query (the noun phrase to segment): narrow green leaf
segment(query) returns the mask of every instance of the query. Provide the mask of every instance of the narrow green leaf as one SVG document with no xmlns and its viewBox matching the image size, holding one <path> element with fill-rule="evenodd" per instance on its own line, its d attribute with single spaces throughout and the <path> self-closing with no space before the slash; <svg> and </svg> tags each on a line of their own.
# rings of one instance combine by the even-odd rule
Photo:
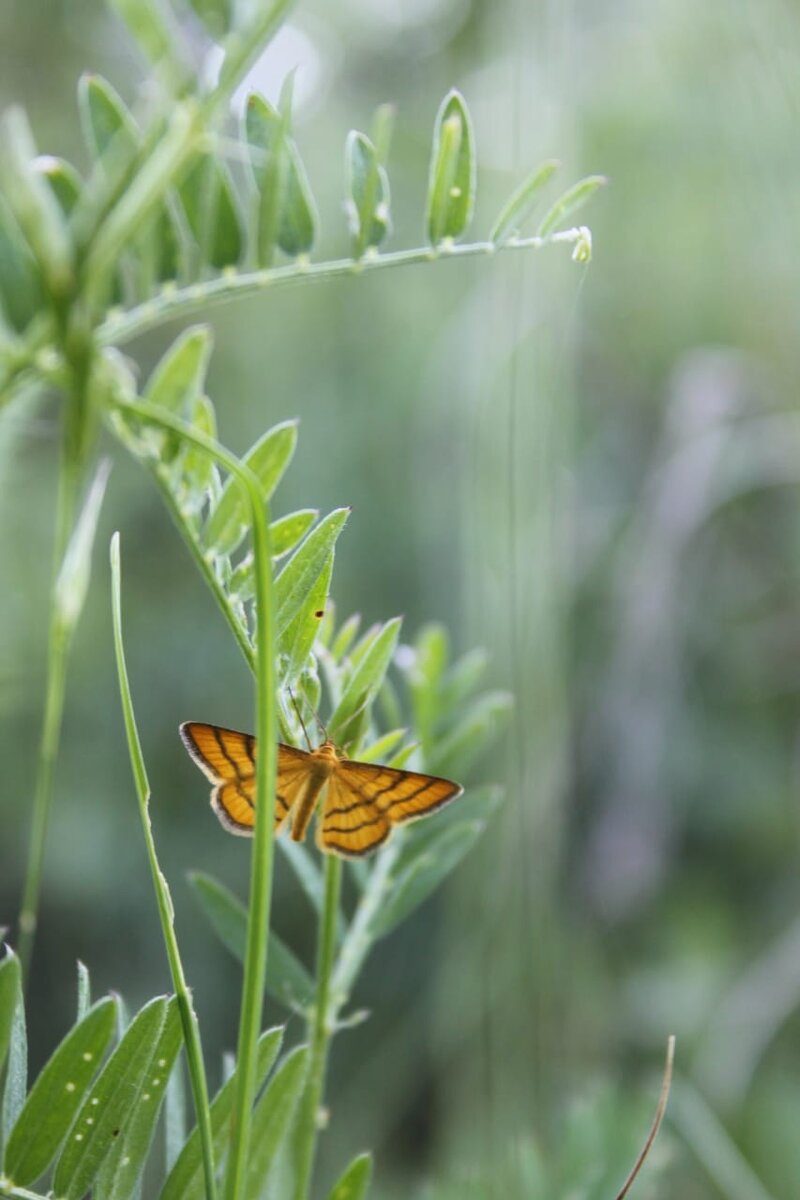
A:
<svg viewBox="0 0 800 1200">
<path fill-rule="evenodd" d="M 73 211 L 79 199 L 83 184 L 80 176 L 75 168 L 68 161 L 54 156 L 42 155 L 37 158 L 34 164 L 35 168 L 48 183 L 65 216 L 69 216 Z"/>
<path fill-rule="evenodd" d="M 199 512 L 208 497 L 214 481 L 217 477 L 217 470 L 212 457 L 194 444 L 185 444 L 180 453 L 180 468 L 182 475 L 183 490 L 182 501 L 193 512 Z M 212 401 L 204 393 L 195 396 L 190 406 L 189 420 L 194 430 L 216 441 L 217 435 L 216 413 Z"/>
<path fill-rule="evenodd" d="M 213 344 L 211 331 L 208 326 L 198 325 L 183 331 L 167 350 L 152 372 L 143 399 L 180 415 L 193 405 L 203 388 Z"/>
<path fill-rule="evenodd" d="M 233 14 L 233 0 L 189 0 L 190 5 L 198 17 L 203 23 L 211 36 L 215 41 L 219 41 L 231 31 Z"/>
<path fill-rule="evenodd" d="M 159 0 L 110 0 L 111 7 L 118 12 L 149 61 L 166 75 L 176 91 L 189 80 L 189 73 L 182 61 L 178 49 L 179 37 L 168 7 Z"/>
<path fill-rule="evenodd" d="M 151 1048 L 161 1034 L 166 1016 L 167 1000 L 162 997 L 149 1002 L 139 1011 L 108 1061 L 74 1121 L 55 1169 L 54 1188 L 61 1200 L 81 1200 L 91 1185 L 105 1157 L 111 1150 L 131 1116 L 131 1097 L 137 1094 L 149 1066 Z"/>
<path fill-rule="evenodd" d="M 14 107 L 5 112 L 0 122 L 3 150 L 0 170 L 5 198 L 12 211 L 18 226 L 33 255 L 51 298 L 61 301 L 69 295 L 74 281 L 74 248 L 66 219 L 50 187 L 35 168 L 36 148 L 27 118 L 22 108 Z"/>
<path fill-rule="evenodd" d="M 0 308 L 14 331 L 22 332 L 44 304 L 41 282 L 36 262 L 9 207 L 0 195 Z"/>
<path fill-rule="evenodd" d="M 425 900 L 434 892 L 474 845 L 486 826 L 483 821 L 467 821 L 450 827 L 438 838 L 430 842 L 423 852 L 419 854 L 397 878 L 391 893 L 370 924 L 370 936 L 375 939 L 384 937 L 403 921 Z"/>
<path fill-rule="evenodd" d="M 291 257 L 309 252 L 315 239 L 318 222 L 316 208 L 303 164 L 289 131 L 290 117 L 287 104 L 283 113 L 278 113 L 266 99 L 255 93 L 248 97 L 245 119 L 245 136 L 250 152 L 250 164 L 258 196 L 257 239 L 257 257 L 260 267 L 271 265 L 275 244 Z"/>
<path fill-rule="evenodd" d="M 0 1074 L 2 1072 L 11 1039 L 15 1013 L 18 1001 L 21 996 L 21 970 L 18 956 L 7 946 L 5 956 L 0 963 Z"/>
<path fill-rule="evenodd" d="M 379 161 L 375 146 L 365 135 L 354 130 L 349 133 L 346 144 L 346 159 L 348 196 L 346 207 L 353 244 L 353 257 L 360 258 L 368 247 L 378 247 L 390 230 L 390 191 L 387 173 Z"/>
<path fill-rule="evenodd" d="M 195 1127 L 168 1176 L 160 1195 L 160 1200 L 206 1200 L 204 1184 L 199 1133 Z M 211 1103 L 210 1110 L 215 1158 L 219 1160 L 227 1143 L 230 1116 L 236 1091 L 236 1076 L 234 1072 L 226 1081 Z M 256 1088 L 260 1088 L 268 1074 L 279 1052 L 283 1035 L 283 1028 L 276 1028 L 262 1033 L 258 1044 L 257 1055 Z"/>
<path fill-rule="evenodd" d="M 323 571 L 350 513 L 350 508 L 340 508 L 330 513 L 313 529 L 288 561 L 276 580 L 274 591 L 276 614 L 275 621 L 276 637 L 280 637 L 301 609 L 307 595 Z"/>
<path fill-rule="evenodd" d="M 440 739 L 429 755 L 428 764 L 432 772 L 448 777 L 455 772 L 463 775 L 485 750 L 497 733 L 499 726 L 507 717 L 513 706 L 513 699 L 509 693 L 497 691 L 488 693 L 478 698 L 459 722 L 444 738 Z"/>
<path fill-rule="evenodd" d="M 243 247 L 242 221 L 228 171 L 221 161 L 209 155 L 203 155 L 192 166 L 179 186 L 179 192 L 186 214 L 189 227 L 200 249 L 201 265 L 210 266 L 218 270 L 238 265 Z"/>
<path fill-rule="evenodd" d="M 98 466 L 84 502 L 65 554 L 56 582 L 55 591 L 55 605 L 64 628 L 69 629 L 74 627 L 83 608 L 88 587 L 91 564 L 91 556 L 100 512 L 110 471 L 110 459 L 102 459 Z"/>
<path fill-rule="evenodd" d="M 96 1004 L 81 1022 L 74 1027 L 57 1048 L 35 1082 L 9 1138 L 5 1159 L 5 1172 L 19 1185 L 29 1185 L 41 1176 L 53 1160 L 97 1071 L 114 1033 L 117 1013 L 114 999 L 107 997 Z"/>
<path fill-rule="evenodd" d="M 501 211 L 489 235 L 489 241 L 499 245 L 511 238 L 519 235 L 521 228 L 532 213 L 539 199 L 540 193 L 561 165 L 557 160 L 546 160 L 536 168 L 514 192 Z"/>
<path fill-rule="evenodd" d="M 79 108 L 84 137 L 90 153 L 94 159 L 101 159 L 108 155 L 117 163 L 134 156 L 140 141 L 140 133 L 131 113 L 111 84 L 101 76 L 87 73 L 80 78 L 78 90 Z"/>
<path fill-rule="evenodd" d="M 169 1077 L 182 1043 L 182 1031 L 177 999 L 173 997 L 169 1002 L 160 1036 L 149 1051 L 149 1063 L 136 1097 L 129 1100 L 132 1113 L 121 1135 L 117 1138 L 102 1165 L 92 1188 L 92 1200 L 128 1200 L 135 1192 L 154 1134 L 162 1102 L 167 1088 Z"/>
<path fill-rule="evenodd" d="M 271 1167 L 289 1131 L 305 1084 L 308 1067 L 308 1047 L 301 1046 L 294 1049 L 282 1062 L 254 1110 L 245 1194 L 246 1200 L 259 1200 L 265 1188 Z"/>
<path fill-rule="evenodd" d="M 346 741 L 352 741 L 356 735 L 354 721 L 357 714 L 364 716 L 372 700 L 380 688 L 393 656 L 398 640 L 402 618 L 394 618 L 384 625 L 373 641 L 351 676 L 329 725 L 331 737 L 340 738 L 347 732 Z"/>
<path fill-rule="evenodd" d="M 309 590 L 303 603 L 296 616 L 284 630 L 278 640 L 278 651 L 282 656 L 282 682 L 284 687 L 294 687 L 308 661 L 327 604 L 335 553 L 331 550 L 321 572 Z"/>
<path fill-rule="evenodd" d="M 365 748 L 359 750 L 359 761 L 374 763 L 385 762 L 407 734 L 407 729 L 399 728 L 387 733 Z"/>
<path fill-rule="evenodd" d="M 187 1121 L 186 1085 L 182 1058 L 178 1058 L 173 1066 L 169 1079 L 165 1099 L 164 1146 L 165 1171 L 169 1173 L 176 1162 L 186 1141 Z"/>
<path fill-rule="evenodd" d="M 249 520 L 249 503 L 239 483 L 230 475 L 219 498 L 210 513 L 204 532 L 205 544 L 218 555 L 230 554 L 237 548 L 245 535 Z M 289 420 L 270 428 L 245 456 L 244 462 L 257 476 L 261 484 L 265 500 L 270 498 L 291 461 L 297 441 L 297 421 Z"/>
<path fill-rule="evenodd" d="M 13 1007 L 9 1030 L 7 1025 L 5 1035 L 7 1050 L 6 1073 L 0 1127 L 0 1146 L 5 1144 L 24 1104 L 27 1086 L 27 1037 L 23 991 L 18 960 L 8 951 L 3 964 L 7 972 L 5 988 L 13 993 Z M 0 1040 L 3 1036 L 3 1031 L 0 1027 Z M 0 1050 L 6 1053 L 0 1041 Z"/>
<path fill-rule="evenodd" d="M 357 1156 L 350 1164 L 334 1186 L 329 1195 L 328 1200 L 365 1200 L 372 1173 L 372 1155 L 368 1151 Z"/>
<path fill-rule="evenodd" d="M 358 632 L 362 618 L 358 613 L 352 615 L 344 622 L 334 638 L 331 648 L 331 654 L 334 660 L 338 663 L 346 656 Z"/>
<path fill-rule="evenodd" d="M 201 872 L 191 872 L 189 879 L 199 904 L 217 935 L 226 947 L 240 962 L 244 962 L 246 947 L 247 909 L 227 888 L 212 877 Z M 314 984 L 307 970 L 294 954 L 275 934 L 271 931 L 268 957 L 266 987 L 275 998 L 290 1007 L 304 1007 L 310 1003 L 314 993 Z"/>
<path fill-rule="evenodd" d="M 300 509 L 272 522 L 270 526 L 270 543 L 273 560 L 276 560 L 295 548 L 319 517 L 319 509 Z"/>
<path fill-rule="evenodd" d="M 488 663 L 488 656 L 484 649 L 478 648 L 461 657 L 449 670 L 440 688 L 440 699 L 441 711 L 443 715 L 458 707 L 474 693 L 485 673 Z"/>
<path fill-rule="evenodd" d="M 443 100 L 436 118 L 430 170 L 427 209 L 427 233 L 432 245 L 437 246 L 444 240 L 458 237 L 468 226 L 474 208 L 475 188 L 475 166 L 474 137 L 469 113 L 463 97 L 454 89 Z"/>
<path fill-rule="evenodd" d="M 605 176 L 594 175 L 582 179 L 565 192 L 547 212 L 541 222 L 537 231 L 538 235 L 543 237 L 549 235 L 570 216 L 585 204 L 598 188 L 602 187 L 608 182 Z"/>
</svg>

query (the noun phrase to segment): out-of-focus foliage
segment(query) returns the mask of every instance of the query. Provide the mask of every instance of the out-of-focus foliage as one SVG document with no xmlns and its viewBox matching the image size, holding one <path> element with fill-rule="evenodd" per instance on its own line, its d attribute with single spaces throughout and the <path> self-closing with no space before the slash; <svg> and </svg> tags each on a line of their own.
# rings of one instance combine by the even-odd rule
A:
<svg viewBox="0 0 800 1200">
<path fill-rule="evenodd" d="M 271 55 L 270 80 L 297 64 L 293 129 L 324 213 L 342 196 L 341 132 L 390 98 L 400 110 L 391 152 L 393 226 L 399 239 L 420 239 L 431 125 L 440 97 L 454 81 L 469 102 L 483 166 L 475 219 L 488 227 L 527 166 L 555 154 L 612 182 L 592 214 L 596 258 L 584 283 L 561 258 L 448 264 L 441 272 L 333 282 L 274 300 L 269 294 L 215 316 L 214 395 L 225 397 L 221 437 L 240 450 L 277 421 L 300 417 L 303 442 L 280 495 L 286 509 L 355 507 L 337 562 L 336 603 L 371 621 L 400 610 L 412 629 L 432 613 L 447 619 L 456 645 L 487 645 L 490 683 L 517 694 L 513 729 L 503 759 L 511 800 L 444 899 L 377 950 L 365 973 L 362 1000 L 377 1016 L 349 1034 L 358 1066 L 333 1063 L 327 1179 L 342 1171 L 354 1148 L 335 1132 L 355 1129 L 377 1151 L 376 1194 L 401 1195 L 425 1173 L 441 1178 L 436 1200 L 498 1161 L 487 1187 L 528 1197 L 524 1162 L 562 1162 L 562 1120 L 596 1075 L 614 1077 L 623 1100 L 610 1126 L 598 1115 L 584 1145 L 602 1131 L 602 1169 L 626 1170 L 642 1131 L 624 1115 L 671 1031 L 678 1033 L 678 1063 L 718 1124 L 675 1120 L 640 1191 L 702 1200 L 729 1195 L 713 1132 L 729 1137 L 743 1197 L 754 1196 L 744 1161 L 776 1200 L 793 1196 L 800 1170 L 795 1124 L 800 1095 L 800 890 L 797 881 L 798 422 L 795 363 L 800 290 L 793 249 L 800 178 L 794 153 L 800 60 L 800 16 L 781 0 L 538 5 L 440 1 L 404 7 L 353 0 L 340 6 L 307 3 Z M 180 874 L 203 869 L 235 887 L 245 871 L 241 844 L 220 834 L 175 734 L 179 720 L 198 716 L 246 727 L 250 680 L 153 491 L 120 459 L 100 531 L 126 529 L 129 663 L 154 784 L 153 817 L 174 894 L 201 1020 L 230 1049 L 238 966 L 208 935 Z M 116 701 L 106 589 L 97 587 L 76 642 L 30 1024 L 38 1046 L 66 1023 L 59 987 L 78 956 L 91 960 L 98 994 L 114 984 L 135 1002 L 167 987 L 133 806 L 116 794 L 125 752 Z M 0 749 L 4 765 L 0 920 L 16 908 L 41 701 L 49 556 L 29 551 L 48 543 L 52 505 L 54 416 L 46 403 L 7 411 L 0 433 L 0 554 Z M 84 164 L 73 115 L 73 81 L 90 59 L 133 104 L 140 68 L 101 3 L 34 0 L 0 10 L 0 100 L 27 104 L 42 144 Z M 280 935 L 310 952 L 311 924 L 288 871 L 282 873 L 274 910 Z M 136 349 L 154 365 L 171 339 L 151 337 Z M 338 252 L 340 232 L 321 227 L 320 252 Z M 21 263 L 20 306 L 37 303 Z M 260 72 L 253 85 L 277 102 Z"/>
</svg>

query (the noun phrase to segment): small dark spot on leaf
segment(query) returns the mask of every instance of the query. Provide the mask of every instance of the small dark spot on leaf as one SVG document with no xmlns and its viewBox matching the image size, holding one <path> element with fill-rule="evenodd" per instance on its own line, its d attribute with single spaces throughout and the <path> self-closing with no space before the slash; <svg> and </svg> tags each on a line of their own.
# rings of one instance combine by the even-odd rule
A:
<svg viewBox="0 0 800 1200">
<path fill-rule="evenodd" d="M 120 1132 L 120 1128 L 115 1128 L 117 1129 L 112 1130 L 112 1135 L 113 1137 L 117 1137 Z"/>
<path fill-rule="evenodd" d="M 322 618 L 324 614 L 324 609 L 320 609 L 320 610 L 315 611 L 314 616 L 317 618 Z"/>
</svg>

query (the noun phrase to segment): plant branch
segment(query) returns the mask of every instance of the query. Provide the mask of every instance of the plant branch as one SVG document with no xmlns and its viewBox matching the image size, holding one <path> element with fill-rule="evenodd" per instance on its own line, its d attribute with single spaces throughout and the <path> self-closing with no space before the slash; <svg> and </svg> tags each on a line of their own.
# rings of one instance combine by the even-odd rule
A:
<svg viewBox="0 0 800 1200">
<path fill-rule="evenodd" d="M 371 923 L 383 904 L 392 882 L 392 873 L 402 848 L 402 831 L 396 829 L 388 844 L 378 856 L 347 932 L 337 960 L 333 978 L 332 991 L 337 1009 L 347 1002 L 357 976 L 372 946 L 372 939 L 369 933 Z"/>
<path fill-rule="evenodd" d="M 247 1154 L 256 1081 L 256 1050 L 264 998 L 271 895 L 274 811 L 277 759 L 275 728 L 276 692 L 271 560 L 267 506 L 255 474 L 219 444 L 179 418 L 147 402 L 128 402 L 121 406 L 125 412 L 134 413 L 155 424 L 173 431 L 211 455 L 236 477 L 249 499 L 253 523 L 254 572 L 256 588 L 256 736 L 261 749 L 256 760 L 256 817 L 253 841 L 245 966 L 237 1057 L 236 1096 L 232 1117 L 225 1192 L 226 1200 L 240 1200 L 245 1183 Z"/>
<path fill-rule="evenodd" d="M 317 263 L 301 260 L 283 267 L 271 268 L 240 274 L 228 274 L 179 289 L 164 289 L 160 295 L 118 315 L 111 316 L 96 330 L 99 343 L 120 345 L 169 320 L 275 288 L 313 280 L 322 280 L 374 271 L 383 268 L 417 264 L 442 259 L 487 255 L 510 249 L 538 249 L 551 244 L 576 244 L 586 237 L 585 227 L 574 227 L 542 237 L 512 239 L 497 245 L 491 242 L 444 245 L 434 248 L 428 246 L 382 254 L 367 254 L 359 260 L 350 258 Z"/>
<path fill-rule="evenodd" d="M 198 1022 L 184 972 L 174 927 L 174 913 L 167 884 L 158 862 L 149 813 L 150 788 L 136 724 L 125 658 L 122 629 L 119 536 L 117 532 L 111 542 L 112 596 L 114 640 L 122 705 L 132 769 L 138 798 L 140 815 L 170 971 L 179 1007 L 201 1146 L 207 1200 L 216 1200 L 216 1185 L 208 1091 Z"/>
<path fill-rule="evenodd" d="M 295 1200 L 308 1200 L 314 1163 L 317 1138 L 320 1127 L 319 1115 L 323 1099 L 329 1043 L 334 1029 L 336 1006 L 336 997 L 332 990 L 332 981 L 341 885 L 341 860 L 337 855 L 325 855 L 325 892 L 320 924 L 316 971 L 317 979 L 317 992 L 311 1020 L 309 1075 L 298 1119 L 297 1167 L 295 1187 Z"/>
<path fill-rule="evenodd" d="M 665 1114 L 670 1090 L 673 1070 L 675 1043 L 674 1035 L 669 1036 L 667 1046 L 666 1059 L 659 1098 L 654 1118 L 648 1134 L 637 1158 L 615 1200 L 624 1200 L 638 1175 L 648 1155 L 658 1133 Z"/>
</svg>

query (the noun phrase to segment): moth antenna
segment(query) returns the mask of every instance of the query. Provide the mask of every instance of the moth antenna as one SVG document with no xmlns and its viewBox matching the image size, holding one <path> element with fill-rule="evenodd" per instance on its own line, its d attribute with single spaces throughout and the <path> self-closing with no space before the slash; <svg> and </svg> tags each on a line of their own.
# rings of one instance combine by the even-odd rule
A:
<svg viewBox="0 0 800 1200">
<path fill-rule="evenodd" d="M 314 713 L 316 721 L 319 727 L 321 733 L 326 742 L 330 740 L 327 729 L 324 723 L 316 711 Z"/>
<path fill-rule="evenodd" d="M 299 706 L 293 692 L 291 686 L 288 690 L 294 708 L 302 729 L 309 751 L 313 750 L 310 740 Z"/>
</svg>

